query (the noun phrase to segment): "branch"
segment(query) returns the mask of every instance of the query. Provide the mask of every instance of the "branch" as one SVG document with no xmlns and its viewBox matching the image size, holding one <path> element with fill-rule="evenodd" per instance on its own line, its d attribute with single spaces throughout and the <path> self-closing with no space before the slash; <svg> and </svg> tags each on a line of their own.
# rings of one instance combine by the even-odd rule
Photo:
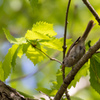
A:
<svg viewBox="0 0 100 100">
<path fill-rule="evenodd" d="M 72 0 L 69 0 L 66 12 L 65 25 L 64 35 L 64 39 L 63 52 L 63 60 L 65 58 L 66 46 L 66 40 L 67 30 L 68 18 L 68 14 L 71 1 Z M 63 76 L 63 81 L 65 78 L 65 67 L 62 68 Z M 66 89 L 65 93 L 68 100 L 70 100 L 70 97 Z"/>
<path fill-rule="evenodd" d="M 63 52 L 63 60 L 65 58 L 66 46 L 66 40 L 67 30 L 68 18 L 68 14 L 71 1 L 72 0 L 69 0 L 66 12 L 65 25 L 64 35 L 64 39 Z"/>
<path fill-rule="evenodd" d="M 69 0 L 66 12 L 65 25 L 64 35 L 64 39 L 63 52 L 63 60 L 65 58 L 66 46 L 66 40 L 67 30 L 68 18 L 68 14 L 71 1 L 72 0 Z M 65 77 L 65 68 L 66 67 L 62 66 L 63 79 L 64 81 Z M 70 97 L 66 89 L 65 93 L 68 100 L 70 100 Z"/>
<path fill-rule="evenodd" d="M 17 92 L 16 90 L 5 84 L 0 80 L 0 100 L 38 100 L 36 99 L 32 99 L 26 98 Z"/>
<path fill-rule="evenodd" d="M 54 100 L 60 100 L 60 98 L 61 98 L 63 94 L 66 90 L 69 85 L 74 78 L 77 73 L 83 65 L 87 62 L 90 57 L 91 59 L 91 57 L 100 47 L 100 38 L 93 46 L 89 48 L 88 52 L 85 54 L 84 55 L 75 66 L 74 68 L 73 66 L 73 68 L 70 72 L 66 77 L 63 83 L 57 93 L 55 97 L 54 96 Z"/>
<path fill-rule="evenodd" d="M 98 22 L 100 26 L 100 18 L 96 11 L 95 10 L 89 2 L 88 0 L 82 0 L 83 2 L 88 8 L 94 16 L 97 21 L 98 21 Z"/>
</svg>

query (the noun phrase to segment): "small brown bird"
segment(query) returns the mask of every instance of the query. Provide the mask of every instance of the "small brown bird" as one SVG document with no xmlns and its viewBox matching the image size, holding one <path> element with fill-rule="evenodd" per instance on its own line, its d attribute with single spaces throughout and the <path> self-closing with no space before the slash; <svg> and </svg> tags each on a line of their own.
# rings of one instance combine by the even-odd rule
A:
<svg viewBox="0 0 100 100">
<path fill-rule="evenodd" d="M 71 46 L 68 51 L 66 56 L 63 61 L 63 66 L 66 67 L 70 67 L 76 64 L 85 53 L 85 41 L 90 31 L 93 27 L 94 25 L 94 21 L 91 20 L 91 22 L 90 20 L 85 31 L 82 37 L 79 37 Z"/>
</svg>

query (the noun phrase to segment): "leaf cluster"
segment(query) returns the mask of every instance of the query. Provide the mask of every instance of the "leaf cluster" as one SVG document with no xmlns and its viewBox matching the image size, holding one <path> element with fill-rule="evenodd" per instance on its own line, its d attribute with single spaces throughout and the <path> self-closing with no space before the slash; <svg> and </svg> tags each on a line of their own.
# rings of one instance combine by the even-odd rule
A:
<svg viewBox="0 0 100 100">
<path fill-rule="evenodd" d="M 37 23 L 33 25 L 32 29 L 27 31 L 24 37 L 19 38 L 15 38 L 11 35 L 9 31 L 5 29 L 3 29 L 7 39 L 8 39 L 9 42 L 13 44 L 11 48 L 9 49 L 7 54 L 3 62 L 0 62 L 0 79 L 4 81 L 9 75 L 14 68 L 14 67 L 16 64 L 16 59 L 17 57 L 21 58 L 24 53 L 26 55 L 28 59 L 30 59 L 33 63 L 35 65 L 39 63 L 44 60 L 45 60 L 46 56 L 48 57 L 50 56 L 46 54 L 47 50 L 46 48 L 54 49 L 60 51 L 62 51 L 63 39 L 64 38 L 58 38 L 54 37 L 58 34 L 53 30 L 53 25 L 45 22 L 37 22 Z M 99 77 L 99 68 L 100 64 L 99 57 L 100 55 L 98 54 L 97 54 L 93 56 L 90 61 L 90 64 L 86 63 L 82 68 L 77 74 L 74 79 L 69 86 L 70 89 L 72 85 L 73 86 L 75 87 L 76 84 L 82 76 L 86 76 L 87 74 L 88 69 L 90 68 L 90 82 L 92 87 L 99 93 L 100 93 L 99 86 L 100 81 Z M 62 73 L 61 69 L 59 69 L 56 74 L 56 80 L 52 80 L 51 82 L 52 84 L 50 89 L 49 89 L 42 87 L 38 87 L 37 90 L 42 92 L 49 96 L 55 96 L 56 93 L 60 87 L 63 82 L 62 77 Z M 68 49 L 71 43 L 72 43 L 70 39 L 67 39 L 67 43 Z M 66 68 L 65 73 L 66 71 L 66 76 L 70 71 L 71 70 L 70 68 Z"/>
</svg>

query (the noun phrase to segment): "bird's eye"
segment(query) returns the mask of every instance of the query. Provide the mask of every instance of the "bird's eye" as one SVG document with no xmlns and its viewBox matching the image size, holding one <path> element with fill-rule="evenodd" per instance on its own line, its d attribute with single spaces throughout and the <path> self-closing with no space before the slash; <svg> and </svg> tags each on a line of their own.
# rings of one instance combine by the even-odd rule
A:
<svg viewBox="0 0 100 100">
<path fill-rule="evenodd" d="M 64 64 L 64 61 L 61 63 Z"/>
</svg>

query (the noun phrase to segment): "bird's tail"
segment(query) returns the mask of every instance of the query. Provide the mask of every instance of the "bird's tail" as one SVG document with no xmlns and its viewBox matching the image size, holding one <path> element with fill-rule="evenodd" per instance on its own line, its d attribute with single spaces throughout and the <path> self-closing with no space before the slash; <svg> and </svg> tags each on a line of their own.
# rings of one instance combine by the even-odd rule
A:
<svg viewBox="0 0 100 100">
<path fill-rule="evenodd" d="M 81 39 L 83 41 L 85 41 L 89 33 L 93 27 L 95 25 L 93 20 L 89 21 L 89 22 L 83 35 Z"/>
</svg>

